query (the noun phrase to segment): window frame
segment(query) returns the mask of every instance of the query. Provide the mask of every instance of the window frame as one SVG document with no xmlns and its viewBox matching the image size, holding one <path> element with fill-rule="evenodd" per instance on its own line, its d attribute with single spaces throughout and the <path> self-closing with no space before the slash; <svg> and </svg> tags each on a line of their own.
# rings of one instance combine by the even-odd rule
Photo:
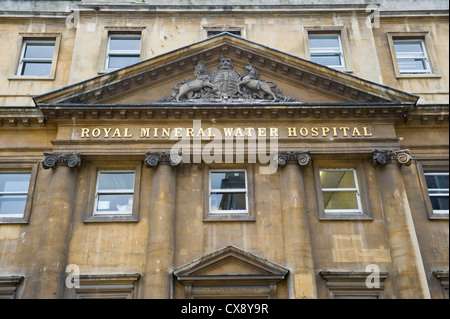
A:
<svg viewBox="0 0 450 319">
<path fill-rule="evenodd" d="M 25 205 L 26 207 L 26 202 L 29 189 L 29 185 L 31 177 L 31 172 L 23 171 L 21 172 L 6 172 L 0 173 L 0 175 L 28 175 L 29 177 L 28 182 L 28 186 L 25 190 L 18 192 L 20 191 L 10 192 L 0 191 L 0 198 L 2 198 L 2 196 L 24 196 L 25 194 Z M 20 215 L 18 214 L 1 214 L 0 216 L 7 218 L 23 218 L 23 211 Z M 24 210 L 25 212 L 25 208 L 24 206 Z"/>
<path fill-rule="evenodd" d="M 21 294 L 25 277 L 21 275 L 1 275 L 0 278 L 0 288 L 1 286 L 0 293 L 0 299 L 20 299 L 20 294 Z"/>
<path fill-rule="evenodd" d="M 424 172 L 425 180 L 426 182 L 426 176 L 429 175 L 447 175 L 445 176 L 449 177 L 449 172 L 437 171 L 426 171 Z M 447 195 L 445 196 L 449 197 L 449 189 L 447 188 L 440 189 L 436 188 L 436 190 L 447 190 L 447 193 L 439 194 L 432 194 L 430 193 L 430 189 L 427 183 L 427 189 L 429 196 L 430 200 L 430 202 L 432 197 L 438 197 L 432 195 L 440 195 L 441 197 Z M 433 213 L 434 214 L 442 214 L 442 215 L 446 214 L 448 215 L 449 214 L 449 210 L 437 210 L 432 207 Z"/>
<path fill-rule="evenodd" d="M 324 213 L 327 214 L 363 214 L 360 195 L 357 173 L 355 168 L 321 168 L 319 172 L 326 171 L 353 171 L 353 177 L 355 184 L 355 188 L 324 188 L 321 184 L 322 196 L 323 199 L 323 192 L 356 192 L 356 198 L 358 209 L 326 209 L 324 206 Z"/>
<path fill-rule="evenodd" d="M 61 33 L 20 33 L 17 40 L 16 45 L 16 53 L 13 58 L 14 63 L 11 63 L 8 78 L 10 80 L 54 80 L 56 75 L 56 71 L 60 47 L 61 37 Z M 26 43 L 33 42 L 50 42 L 54 42 L 54 48 L 53 55 L 51 61 L 50 71 L 48 75 L 44 75 L 40 76 L 36 75 L 20 75 L 22 68 L 23 64 L 22 60 L 26 47 Z"/>
<path fill-rule="evenodd" d="M 108 211 L 100 212 L 97 210 L 98 206 L 99 198 L 100 195 L 110 194 L 123 195 L 132 195 L 134 203 L 134 198 L 136 174 L 135 170 L 104 170 L 102 169 L 97 171 L 97 176 L 95 196 L 93 215 L 94 217 L 99 216 L 131 216 L 132 212 L 124 214 L 117 213 L 121 211 Z M 100 181 L 100 177 L 102 173 L 118 173 L 116 174 L 125 173 L 131 173 L 131 171 L 134 175 L 133 188 L 130 192 L 130 189 L 114 189 L 100 190 L 98 189 Z"/>
<path fill-rule="evenodd" d="M 367 170 L 372 168 L 369 162 L 364 160 L 332 160 L 334 161 L 316 159 L 313 163 L 313 169 L 316 193 L 316 200 L 319 216 L 319 220 L 373 220 L 371 206 L 370 208 L 371 201 L 369 197 L 369 188 L 366 169 Z M 339 211 L 335 210 L 331 213 L 325 211 L 323 200 L 322 185 L 320 177 L 320 170 L 354 170 L 355 185 L 357 186 L 359 197 L 358 205 L 361 210 L 357 212 L 343 209 Z"/>
<path fill-rule="evenodd" d="M 353 72 L 353 64 L 350 45 L 347 28 L 344 26 L 303 26 L 304 34 L 303 32 L 304 41 L 305 55 L 306 59 L 311 61 L 311 51 L 309 37 L 310 34 L 319 34 L 324 35 L 337 34 L 340 42 L 341 50 L 342 54 L 341 59 L 341 63 L 343 63 L 343 66 L 325 66 L 327 67 L 335 69 L 342 72 L 351 73 Z"/>
<path fill-rule="evenodd" d="M 209 214 L 215 215 L 226 214 L 243 214 L 248 215 L 249 210 L 248 203 L 248 185 L 247 170 L 243 169 L 213 169 L 209 171 L 209 186 L 210 184 L 209 193 Z M 245 193 L 246 203 L 246 210 L 233 210 L 213 211 L 211 205 L 211 195 L 214 193 L 218 193 L 223 194 L 227 193 L 229 194 L 234 193 L 238 193 L 240 194 Z M 244 172 L 245 176 L 245 189 L 212 189 L 211 177 L 213 173 L 221 173 L 219 172 L 239 173 Z"/>
<path fill-rule="evenodd" d="M 312 32 L 308 33 L 308 41 L 311 42 L 311 36 L 315 36 L 324 37 L 332 35 L 334 35 L 337 37 L 338 45 L 338 50 L 327 50 L 323 49 L 313 53 L 312 50 L 315 48 L 312 48 L 310 43 L 310 59 L 312 62 L 313 56 L 317 55 L 338 56 L 340 61 L 340 65 L 325 65 L 331 68 L 346 68 L 344 54 L 342 44 L 341 35 L 338 33 L 310 33 Z M 319 62 L 314 62 L 317 63 Z"/>
<path fill-rule="evenodd" d="M 203 169 L 203 221 L 207 222 L 222 221 L 255 221 L 255 195 L 254 187 L 255 183 L 254 168 L 252 164 L 237 165 L 229 164 L 219 165 L 205 166 Z M 237 171 L 246 171 L 246 201 L 247 209 L 246 213 L 237 213 L 234 211 L 225 211 L 221 213 L 211 213 L 210 205 L 211 179 L 211 172 L 224 171 L 232 172 Z"/>
<path fill-rule="evenodd" d="M 243 26 L 222 26 L 218 25 L 220 26 L 204 26 L 203 28 L 205 32 L 205 37 L 208 38 L 212 37 L 224 32 L 228 32 L 235 35 L 240 37 L 245 38 L 245 27 Z M 239 35 L 235 34 L 239 32 Z"/>
<path fill-rule="evenodd" d="M 105 27 L 102 35 L 100 52 L 98 66 L 98 74 L 113 72 L 121 68 L 108 68 L 109 59 L 108 57 L 110 38 L 112 36 L 121 36 L 130 37 L 138 35 L 140 36 L 140 62 L 146 59 L 145 53 L 146 43 L 146 27 L 115 27 L 110 26 Z"/>
<path fill-rule="evenodd" d="M 36 183 L 37 174 L 38 168 L 38 164 L 25 164 L 19 165 L 15 164 L 11 164 L 6 166 L 0 167 L 0 174 L 10 173 L 13 174 L 17 174 L 26 173 L 30 174 L 30 178 L 27 193 L 26 201 L 23 216 L 14 216 L 0 217 L 0 224 L 28 224 L 29 222 Z"/>
<path fill-rule="evenodd" d="M 386 299 L 386 283 L 388 278 L 389 272 L 381 269 L 378 274 L 379 278 L 379 287 L 368 287 L 366 281 L 373 273 L 368 271 L 348 270 L 323 270 L 319 272 L 319 274 L 325 282 L 327 293 L 329 299 Z"/>
<path fill-rule="evenodd" d="M 428 189 L 428 186 L 426 182 L 425 173 L 448 173 L 449 169 L 448 164 L 441 163 L 429 162 L 426 161 L 421 163 L 419 161 L 416 166 L 417 168 L 417 172 L 422 192 L 423 200 L 428 217 L 428 219 L 433 220 L 443 220 L 441 219 L 448 220 L 449 218 L 449 213 L 435 213 L 432 206 L 430 196 Z"/>
<path fill-rule="evenodd" d="M 67 299 L 135 299 L 138 294 L 138 290 L 140 283 L 141 274 L 137 273 L 119 273 L 117 274 L 80 274 L 78 278 L 78 282 L 74 289 L 66 287 L 64 291 L 64 298 Z M 66 280 L 69 275 L 70 274 L 66 274 Z"/>
<path fill-rule="evenodd" d="M 84 219 L 84 223 L 97 222 L 138 222 L 139 218 L 140 194 L 140 190 L 142 166 L 142 162 L 123 163 L 111 162 L 101 162 L 87 163 L 86 161 L 85 166 L 90 166 L 89 173 L 89 182 Z M 98 200 L 98 192 L 97 194 L 99 177 L 101 172 L 134 172 L 134 179 L 133 202 L 131 214 L 99 213 L 95 214 Z"/>
<path fill-rule="evenodd" d="M 44 76 L 46 77 L 50 75 L 51 70 L 51 66 L 53 59 L 54 51 L 56 43 L 56 41 L 54 40 L 24 40 L 17 70 L 16 75 L 21 76 Z M 52 43 L 53 45 L 53 50 L 52 57 L 38 59 L 40 58 L 26 58 L 25 55 L 26 49 L 29 43 L 30 44 L 36 44 L 34 43 L 47 44 Z M 48 75 L 32 75 L 22 74 L 24 70 L 26 63 L 32 63 L 34 62 L 50 64 L 50 68 L 49 73 Z"/>
<path fill-rule="evenodd" d="M 141 34 L 133 33 L 112 33 L 108 34 L 108 41 L 106 53 L 105 66 L 104 65 L 105 70 L 117 70 L 121 68 L 111 68 L 109 67 L 110 61 L 111 56 L 131 56 L 135 57 L 138 56 L 140 61 L 141 61 L 142 42 L 142 38 Z M 130 38 L 134 38 L 139 36 L 139 40 L 140 46 L 139 50 L 112 50 L 110 49 L 111 41 L 112 38 L 118 38 L 125 39 Z M 128 66 L 123 66 L 126 67 Z"/>
<path fill-rule="evenodd" d="M 399 69 L 400 74 L 431 74 L 432 72 L 425 44 L 424 39 L 404 39 L 401 38 L 397 39 L 393 39 L 394 49 L 395 51 L 395 47 L 397 43 L 415 42 L 419 42 L 420 46 L 421 47 L 423 56 L 417 56 L 412 53 L 407 53 L 410 54 L 406 57 L 399 57 L 399 55 L 396 50 L 396 56 L 397 62 Z M 425 65 L 425 69 L 423 70 L 414 70 L 402 71 L 399 62 L 404 59 L 418 59 L 423 60 Z"/>
<path fill-rule="evenodd" d="M 437 78 L 441 77 L 441 74 L 437 58 L 434 47 L 432 38 L 429 32 L 387 32 L 387 37 L 388 45 L 391 55 L 394 71 L 396 78 Z M 428 59 L 429 73 L 421 72 L 411 73 L 413 72 L 401 72 L 398 62 L 397 55 L 395 49 L 395 41 L 403 41 L 407 41 L 416 40 L 420 40 L 423 44 L 424 53 Z"/>
</svg>

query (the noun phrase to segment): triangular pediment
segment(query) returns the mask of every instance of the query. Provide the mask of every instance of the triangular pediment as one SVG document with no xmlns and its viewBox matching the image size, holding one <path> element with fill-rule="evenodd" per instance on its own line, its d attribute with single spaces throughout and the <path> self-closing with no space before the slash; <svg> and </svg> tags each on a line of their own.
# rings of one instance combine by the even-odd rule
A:
<svg viewBox="0 0 450 319">
<path fill-rule="evenodd" d="M 283 267 L 253 254 L 244 251 L 234 246 L 229 246 L 219 250 L 187 264 L 175 270 L 174 273 L 178 280 L 220 279 L 231 278 L 262 278 L 283 279 L 289 271 Z"/>
<path fill-rule="evenodd" d="M 275 103 L 319 103 L 382 103 L 389 102 L 414 103 L 418 100 L 417 96 L 362 79 L 262 45 L 228 33 L 224 33 L 219 35 L 112 72 L 35 97 L 34 101 L 39 106 L 60 105 L 176 105 L 198 103 Z M 191 94 L 182 95 L 178 100 L 174 99 L 182 85 L 196 79 L 196 72 L 200 64 L 215 87 L 202 86 L 197 92 L 192 87 Z M 245 92 L 236 93 L 223 89 L 217 95 L 217 86 L 232 84 L 235 88 L 237 79 L 241 81 L 250 73 L 248 67 L 250 65 L 257 70 L 256 80 L 262 80 L 252 88 L 249 83 L 238 86 Z M 221 78 L 217 75 L 222 56 L 232 61 L 233 74 L 229 73 Z M 266 84 L 271 87 L 277 98 L 263 92 L 261 97 L 256 94 Z M 239 74 L 240 79 L 234 74 Z"/>
</svg>

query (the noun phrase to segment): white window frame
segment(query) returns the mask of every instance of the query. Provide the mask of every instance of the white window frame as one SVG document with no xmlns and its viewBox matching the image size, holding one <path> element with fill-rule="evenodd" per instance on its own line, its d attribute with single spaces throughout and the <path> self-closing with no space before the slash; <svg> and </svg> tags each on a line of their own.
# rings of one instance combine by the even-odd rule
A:
<svg viewBox="0 0 450 319">
<path fill-rule="evenodd" d="M 31 184 L 32 172 L 24 171 L 20 171 L 16 172 L 12 171 L 9 171 L 5 172 L 0 172 L 0 176 L 1 175 L 15 174 L 13 175 L 21 174 L 25 174 L 29 175 L 29 182 L 28 186 L 26 190 L 22 192 L 10 192 L 0 191 L 0 196 L 7 195 L 26 195 L 25 198 L 25 204 L 24 211 L 20 214 L 1 214 L 0 217 L 3 218 L 24 218 L 27 208 L 26 206 L 27 204 L 30 187 Z"/>
<path fill-rule="evenodd" d="M 122 213 L 116 210 L 112 211 L 100 211 L 102 212 L 97 211 L 97 208 L 99 195 L 106 194 L 125 194 L 132 195 L 133 199 L 133 204 L 135 199 L 134 197 L 135 193 L 136 171 L 132 170 L 100 170 L 97 172 L 96 189 L 95 198 L 93 212 L 93 217 L 100 216 L 133 216 L 133 206 L 132 204 L 131 210 L 126 213 Z M 130 189 L 115 189 L 101 190 L 100 194 L 98 189 L 101 173 L 133 173 L 134 175 L 133 188 L 130 192 Z"/>
<path fill-rule="evenodd" d="M 352 168 L 339 168 L 333 169 L 325 168 L 321 168 L 319 172 L 326 171 L 352 171 L 354 179 L 355 184 L 355 188 L 323 188 L 321 184 L 320 186 L 322 193 L 322 199 L 323 197 L 323 192 L 337 192 L 352 191 L 356 193 L 356 197 L 358 206 L 358 209 L 326 209 L 324 204 L 324 210 L 325 214 L 355 214 L 362 215 L 363 211 L 361 201 L 360 191 L 358 181 L 356 169 Z"/>
<path fill-rule="evenodd" d="M 316 55 L 328 55 L 332 56 L 339 55 L 341 63 L 340 65 L 326 65 L 327 67 L 334 68 L 344 68 L 346 67 L 345 62 L 344 50 L 343 49 L 341 35 L 340 33 L 327 33 L 323 32 L 319 33 L 315 33 L 309 32 L 308 35 L 308 40 L 310 44 L 310 37 L 313 36 L 323 37 L 328 36 L 337 36 L 338 41 L 339 45 L 339 50 L 334 50 L 331 48 L 325 48 L 324 47 L 322 51 L 318 51 L 312 52 L 313 49 L 309 43 L 310 57 L 311 61 L 313 60 L 313 56 Z"/>
<path fill-rule="evenodd" d="M 432 189 L 435 190 L 440 190 L 438 191 L 446 190 L 447 192 L 448 193 L 432 194 L 430 192 L 430 187 L 429 189 L 427 183 L 426 185 L 428 190 L 428 193 L 431 200 L 432 197 L 436 197 L 449 196 L 449 190 L 448 188 L 440 189 Z M 433 176 L 438 175 L 450 177 L 448 172 L 424 172 L 424 176 L 426 177 L 428 174 L 428 176 L 433 175 Z M 449 214 L 449 210 L 437 210 L 433 209 L 433 213 L 436 214 Z M 426 179 L 425 178 L 425 183 L 426 183 Z"/>
<path fill-rule="evenodd" d="M 233 214 L 244 214 L 248 215 L 249 213 L 248 187 L 248 175 L 246 169 L 212 169 L 209 173 L 209 208 L 210 214 L 214 215 Z M 246 210 L 212 210 L 211 197 L 212 193 L 245 193 L 246 203 Z M 212 182 L 211 178 L 213 173 L 225 173 L 223 172 L 236 173 L 244 172 L 245 176 L 245 189 L 212 189 Z"/>
<path fill-rule="evenodd" d="M 44 77 L 48 77 L 52 74 L 52 70 L 53 56 L 54 58 L 57 43 L 56 39 L 54 40 L 50 40 L 24 40 L 22 47 L 19 61 L 16 73 L 17 76 L 27 76 Z M 26 50 L 28 44 L 37 44 L 46 44 L 53 43 L 54 47 L 52 56 L 48 58 L 25 58 L 25 54 Z M 22 74 L 24 67 L 26 63 L 47 63 L 50 65 L 49 74 L 43 75 L 32 75 Z"/>
<path fill-rule="evenodd" d="M 141 61 L 142 38 L 142 34 L 132 33 L 109 33 L 108 36 L 106 53 L 105 66 L 105 70 L 116 70 L 120 68 L 111 68 L 109 67 L 110 57 L 113 56 L 121 56 L 125 55 L 128 56 L 138 56 Z M 130 38 L 139 38 L 140 46 L 139 50 L 110 50 L 110 46 L 111 38 L 114 38 L 124 38 L 122 39 Z"/>
<path fill-rule="evenodd" d="M 395 39 L 395 37 L 393 40 L 394 48 L 395 51 L 395 45 L 396 43 L 407 42 L 419 42 L 422 49 L 422 52 L 423 56 L 418 56 L 411 53 L 411 54 L 406 56 L 400 57 L 399 56 L 397 52 L 395 52 L 398 66 L 400 74 L 431 74 L 432 72 L 430 61 L 428 57 L 427 49 L 424 40 L 419 38 L 413 39 Z M 403 60 L 406 59 L 419 59 L 424 60 L 426 68 L 427 69 L 421 70 L 401 70 L 399 61 Z"/>
</svg>

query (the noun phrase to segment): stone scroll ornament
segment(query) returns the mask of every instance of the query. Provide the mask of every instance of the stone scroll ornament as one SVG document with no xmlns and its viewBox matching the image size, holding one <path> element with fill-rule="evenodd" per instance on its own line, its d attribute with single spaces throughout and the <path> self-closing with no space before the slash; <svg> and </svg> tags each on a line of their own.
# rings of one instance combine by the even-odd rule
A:
<svg viewBox="0 0 450 319">
<path fill-rule="evenodd" d="M 305 166 L 309 164 L 311 160 L 308 150 L 304 152 L 281 152 L 275 155 L 275 160 L 278 164 L 280 166 L 284 166 L 290 162 L 298 163 L 301 166 Z"/>
<path fill-rule="evenodd" d="M 375 150 L 377 151 L 373 151 L 372 158 L 372 164 L 375 166 L 382 166 L 392 162 L 393 163 L 397 162 L 399 166 L 400 165 L 406 166 L 410 166 L 412 161 L 412 157 L 409 150 L 399 150 L 395 151 L 391 150 L 381 151 Z"/>
<path fill-rule="evenodd" d="M 44 160 L 42 161 L 42 165 L 44 169 L 48 169 L 56 167 L 58 165 L 65 165 L 69 167 L 70 168 L 75 168 L 80 166 L 81 164 L 81 158 L 79 154 L 69 153 L 44 153 Z"/>
<path fill-rule="evenodd" d="M 168 164 L 174 167 L 178 166 L 182 164 L 182 156 L 177 154 L 172 154 L 164 152 L 148 152 L 145 154 L 145 158 L 144 162 L 146 166 L 146 167 L 151 168 L 158 166 L 160 164 Z"/>
<path fill-rule="evenodd" d="M 259 78 L 260 72 L 250 62 L 242 69 L 247 73 L 242 75 L 234 69 L 233 63 L 231 59 L 221 55 L 217 69 L 211 74 L 200 60 L 194 68 L 194 79 L 189 79 L 177 84 L 173 89 L 171 96 L 163 98 L 160 102 L 189 102 L 206 102 L 213 103 L 236 102 L 262 102 L 266 101 L 279 102 L 297 102 L 294 98 L 288 96 L 284 96 L 275 83 L 271 82 L 267 82 Z"/>
</svg>

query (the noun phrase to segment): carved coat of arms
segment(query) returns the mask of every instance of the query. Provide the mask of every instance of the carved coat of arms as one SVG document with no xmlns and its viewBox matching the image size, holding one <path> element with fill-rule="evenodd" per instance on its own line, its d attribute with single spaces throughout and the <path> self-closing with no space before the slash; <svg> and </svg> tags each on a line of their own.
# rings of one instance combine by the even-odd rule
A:
<svg viewBox="0 0 450 319">
<path fill-rule="evenodd" d="M 226 99 L 235 95 L 238 93 L 238 87 L 241 77 L 241 76 L 238 72 L 234 70 L 232 62 L 230 58 L 226 58 L 221 56 L 219 64 L 217 70 L 213 72 L 212 77 L 214 87 L 217 89 L 216 94 L 222 98 Z"/>
<path fill-rule="evenodd" d="M 287 102 L 297 101 L 289 96 L 283 96 L 276 84 L 259 79 L 259 72 L 250 62 L 242 69 L 248 73 L 242 75 L 234 69 L 232 60 L 222 55 L 220 58 L 217 70 L 210 74 L 203 63 L 200 60 L 195 67 L 193 80 L 189 79 L 176 85 L 173 89 L 171 96 L 161 100 L 161 102 L 214 102 L 218 103 L 231 101 L 242 102 L 272 101 Z"/>
</svg>

